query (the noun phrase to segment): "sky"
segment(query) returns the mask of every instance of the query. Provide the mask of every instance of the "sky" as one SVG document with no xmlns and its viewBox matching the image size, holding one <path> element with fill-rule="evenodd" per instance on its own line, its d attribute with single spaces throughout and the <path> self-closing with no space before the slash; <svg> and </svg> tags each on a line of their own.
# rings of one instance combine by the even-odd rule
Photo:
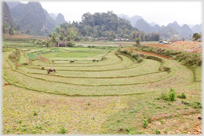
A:
<svg viewBox="0 0 204 136">
<path fill-rule="evenodd" d="M 48 13 L 56 13 L 54 14 L 62 13 L 64 16 L 66 21 L 81 21 L 81 18 L 83 14 L 89 12 L 93 14 L 97 12 L 102 12 L 113 11 L 113 13 L 118 14 L 125 14 L 131 17 L 135 15 L 138 15 L 143 17 L 148 23 L 154 22 L 160 25 L 165 25 L 165 26 L 169 23 L 174 23 L 172 22 L 176 21 L 181 25 L 186 24 L 190 25 L 201 24 L 202 22 L 202 2 L 197 0 L 187 1 L 143 1 L 145 2 L 139 1 L 126 0 L 118 1 L 102 1 L 98 0 L 97 2 L 93 1 L 85 1 L 87 0 L 81 1 L 72 1 L 68 0 L 70 1 L 40 1 L 42 7 L 48 11 Z M 27 2 L 25 1 L 20 1 L 25 3 Z"/>
</svg>

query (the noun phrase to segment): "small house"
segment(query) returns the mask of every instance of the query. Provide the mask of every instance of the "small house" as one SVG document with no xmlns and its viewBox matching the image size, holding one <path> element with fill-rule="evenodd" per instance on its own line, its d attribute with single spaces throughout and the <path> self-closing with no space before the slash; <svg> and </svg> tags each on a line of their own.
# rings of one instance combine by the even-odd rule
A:
<svg viewBox="0 0 204 136">
<path fill-rule="evenodd" d="M 166 41 L 161 41 L 158 43 L 163 44 L 168 44 L 168 42 Z"/>
<path fill-rule="evenodd" d="M 65 42 L 58 42 L 58 47 L 65 47 Z"/>
</svg>

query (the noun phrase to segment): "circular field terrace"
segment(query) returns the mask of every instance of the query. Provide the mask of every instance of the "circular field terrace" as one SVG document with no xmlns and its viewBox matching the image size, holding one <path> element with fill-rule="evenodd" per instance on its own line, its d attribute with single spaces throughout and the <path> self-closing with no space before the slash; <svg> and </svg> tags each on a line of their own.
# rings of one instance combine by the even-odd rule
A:
<svg viewBox="0 0 204 136">
<path fill-rule="evenodd" d="M 171 87 L 177 88 L 186 86 L 192 83 L 193 73 L 183 65 L 173 60 L 164 60 L 166 66 L 170 67 L 170 71 L 160 71 L 161 62 L 150 59 L 144 59 L 144 61 L 140 63 L 136 63 L 131 59 L 123 55 L 119 55 L 122 59 L 115 55 L 115 51 L 108 52 L 104 50 L 99 50 L 97 53 L 96 50 L 92 51 L 90 56 L 85 50 L 81 51 L 72 51 L 71 55 L 69 50 L 64 50 L 60 52 L 53 52 L 42 54 L 40 58 L 46 59 L 49 61 L 44 61 L 41 59 L 36 59 L 32 61 L 32 65 L 21 65 L 25 62 L 29 62 L 26 56 L 26 51 L 21 51 L 21 55 L 18 68 L 8 57 L 12 52 L 4 52 L 3 69 L 4 73 L 3 77 L 6 81 L 19 87 L 25 88 L 30 90 L 48 93 L 65 95 L 72 96 L 111 96 L 126 95 L 150 93 L 156 91 L 168 89 Z M 47 73 L 47 69 L 55 67 L 56 72 Z M 98 62 L 92 62 L 93 59 L 101 60 Z M 70 63 L 70 60 L 75 60 L 75 63 Z M 44 66 L 45 70 L 41 70 L 42 66 Z M 107 58 L 103 60 L 100 59 L 103 57 Z M 50 61 L 54 59 L 54 62 Z"/>
</svg>

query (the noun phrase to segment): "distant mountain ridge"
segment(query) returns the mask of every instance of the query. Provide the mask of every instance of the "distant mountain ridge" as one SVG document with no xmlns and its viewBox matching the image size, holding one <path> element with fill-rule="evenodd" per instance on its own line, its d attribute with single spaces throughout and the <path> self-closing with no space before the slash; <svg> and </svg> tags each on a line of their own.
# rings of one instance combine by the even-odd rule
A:
<svg viewBox="0 0 204 136">
<path fill-rule="evenodd" d="M 169 31 L 169 35 L 175 33 L 175 32 L 176 31 L 178 35 L 183 36 L 191 37 L 194 34 L 192 33 L 198 32 L 198 33 L 202 31 L 201 23 L 200 25 L 196 25 L 191 28 L 186 24 L 183 24 L 181 27 L 175 20 L 173 23 L 169 23 L 166 27 L 163 25 L 161 27 L 157 24 L 154 22 L 148 23 L 145 19 L 140 16 L 138 16 L 136 15 L 130 18 L 128 15 L 122 14 L 117 15 L 122 18 L 130 21 L 132 26 L 137 28 L 138 30 L 143 31 L 148 33 L 155 32 L 160 32 L 164 34 L 163 32 L 165 32 Z M 174 32 L 172 29 L 176 30 Z M 168 30 L 165 30 L 166 29 Z M 166 38 L 166 35 L 165 36 Z"/>
<path fill-rule="evenodd" d="M 14 23 L 18 26 L 20 27 L 21 31 L 25 33 L 28 32 L 30 32 L 26 34 L 37 35 L 46 35 L 51 32 L 53 32 L 53 30 L 58 23 L 53 19 L 45 9 L 43 9 L 40 3 L 41 2 L 29 2 L 26 4 L 19 2 L 10 2 L 11 7 L 10 8 L 11 14 L 14 20 Z"/>
<path fill-rule="evenodd" d="M 132 26 L 135 27 L 135 23 L 139 20 L 141 19 L 145 20 L 140 16 L 136 15 L 132 17 L 130 17 L 127 15 L 123 14 L 119 14 L 118 17 L 128 20 L 129 20 Z"/>
<path fill-rule="evenodd" d="M 57 15 L 53 13 L 49 13 L 50 17 L 52 17 L 53 20 L 55 20 L 57 16 Z"/>
<path fill-rule="evenodd" d="M 202 30 L 202 24 L 198 25 L 200 24 L 198 24 L 196 25 L 191 28 L 194 33 L 200 33 Z"/>
<path fill-rule="evenodd" d="M 40 4 L 36 2 L 28 2 L 23 8 L 21 15 L 21 17 L 18 24 L 23 32 L 27 32 L 25 31 L 30 30 L 30 33 L 33 35 L 43 35 L 47 27 L 46 17 L 45 15 L 42 7 L 41 4 Z"/>
<path fill-rule="evenodd" d="M 11 9 L 16 6 L 20 3 L 22 2 L 16 1 L 6 1 L 7 4 L 10 9 Z"/>
<path fill-rule="evenodd" d="M 177 31 L 179 35 L 184 36 L 190 36 L 194 33 L 193 32 L 187 24 L 185 24 L 181 27 L 175 20 L 173 23 L 170 23 L 166 26 L 169 26 L 176 30 Z"/>
<path fill-rule="evenodd" d="M 58 24 L 62 23 L 66 23 L 66 22 L 63 15 L 60 13 L 59 13 L 56 18 L 55 20 Z"/>
<path fill-rule="evenodd" d="M 18 25 L 18 24 L 20 20 L 23 9 L 25 5 L 26 4 L 20 3 L 14 7 L 10 10 L 13 18 L 16 25 Z"/>
<path fill-rule="evenodd" d="M 11 13 L 9 9 L 9 7 L 6 2 L 4 2 L 2 3 L 3 9 L 3 25 L 11 27 L 11 26 L 15 26 Z"/>
</svg>

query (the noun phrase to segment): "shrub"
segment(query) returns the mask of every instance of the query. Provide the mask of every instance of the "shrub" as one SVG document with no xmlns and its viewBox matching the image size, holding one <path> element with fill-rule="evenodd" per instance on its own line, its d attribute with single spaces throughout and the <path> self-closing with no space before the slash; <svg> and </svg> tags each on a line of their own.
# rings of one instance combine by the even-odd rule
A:
<svg viewBox="0 0 204 136">
<path fill-rule="evenodd" d="M 66 133 L 66 131 L 63 125 L 61 128 L 61 132 L 59 133 L 64 134 Z"/>
<path fill-rule="evenodd" d="M 160 131 L 156 128 L 155 130 L 156 134 L 160 134 Z"/>
<path fill-rule="evenodd" d="M 72 43 L 71 42 L 67 42 L 66 45 L 68 47 L 73 47 L 76 46 Z"/>
<path fill-rule="evenodd" d="M 20 120 L 17 122 L 21 124 L 22 122 L 22 120 Z"/>
<path fill-rule="evenodd" d="M 37 123 L 36 128 L 41 129 L 42 129 L 42 127 L 39 123 L 38 125 Z"/>
<path fill-rule="evenodd" d="M 171 102 L 170 104 L 169 102 L 168 105 L 172 106 Z"/>
<path fill-rule="evenodd" d="M 140 63 L 143 61 L 143 58 L 139 57 L 141 58 L 138 58 L 137 62 Z"/>
<path fill-rule="evenodd" d="M 135 133 L 135 131 L 130 131 L 130 134 L 134 135 Z"/>
<path fill-rule="evenodd" d="M 164 100 L 175 101 L 176 91 L 175 93 L 174 89 L 170 88 L 169 95 L 166 94 L 168 93 L 162 92 L 162 93 L 160 98 Z"/>
<path fill-rule="evenodd" d="M 163 92 L 162 91 L 161 98 L 161 99 L 166 100 L 168 100 L 169 99 L 167 93 Z"/>
<path fill-rule="evenodd" d="M 140 38 L 136 38 L 135 42 L 136 40 L 136 45 L 140 45 L 140 40 L 141 42 Z"/>
<path fill-rule="evenodd" d="M 161 109 L 161 107 L 159 106 L 157 106 L 156 109 Z"/>
<path fill-rule="evenodd" d="M 176 93 L 174 89 L 170 88 L 169 97 L 169 101 L 175 101 L 175 99 Z"/>
<path fill-rule="evenodd" d="M 25 128 L 23 128 L 22 127 L 21 132 L 27 131 L 27 130 L 26 126 Z"/>
<path fill-rule="evenodd" d="M 167 127 L 163 132 L 166 133 L 168 133 Z"/>
<path fill-rule="evenodd" d="M 186 99 L 186 97 L 185 93 L 181 92 L 183 93 L 181 95 L 177 95 L 178 98 Z"/>
<path fill-rule="evenodd" d="M 142 134 L 141 130 L 139 133 L 138 131 L 138 134 Z"/>
<path fill-rule="evenodd" d="M 90 105 L 90 102 L 88 102 L 88 105 Z"/>
<path fill-rule="evenodd" d="M 143 123 L 143 128 L 146 128 L 148 124 L 148 122 L 146 118 Z"/>
<path fill-rule="evenodd" d="M 200 102 L 193 102 L 192 104 L 193 108 L 202 108 L 202 106 Z"/>
<path fill-rule="evenodd" d="M 37 116 L 37 112 L 35 111 L 34 110 L 33 116 Z"/>
<path fill-rule="evenodd" d="M 175 101 L 175 92 L 169 92 L 169 101 Z"/>
</svg>

